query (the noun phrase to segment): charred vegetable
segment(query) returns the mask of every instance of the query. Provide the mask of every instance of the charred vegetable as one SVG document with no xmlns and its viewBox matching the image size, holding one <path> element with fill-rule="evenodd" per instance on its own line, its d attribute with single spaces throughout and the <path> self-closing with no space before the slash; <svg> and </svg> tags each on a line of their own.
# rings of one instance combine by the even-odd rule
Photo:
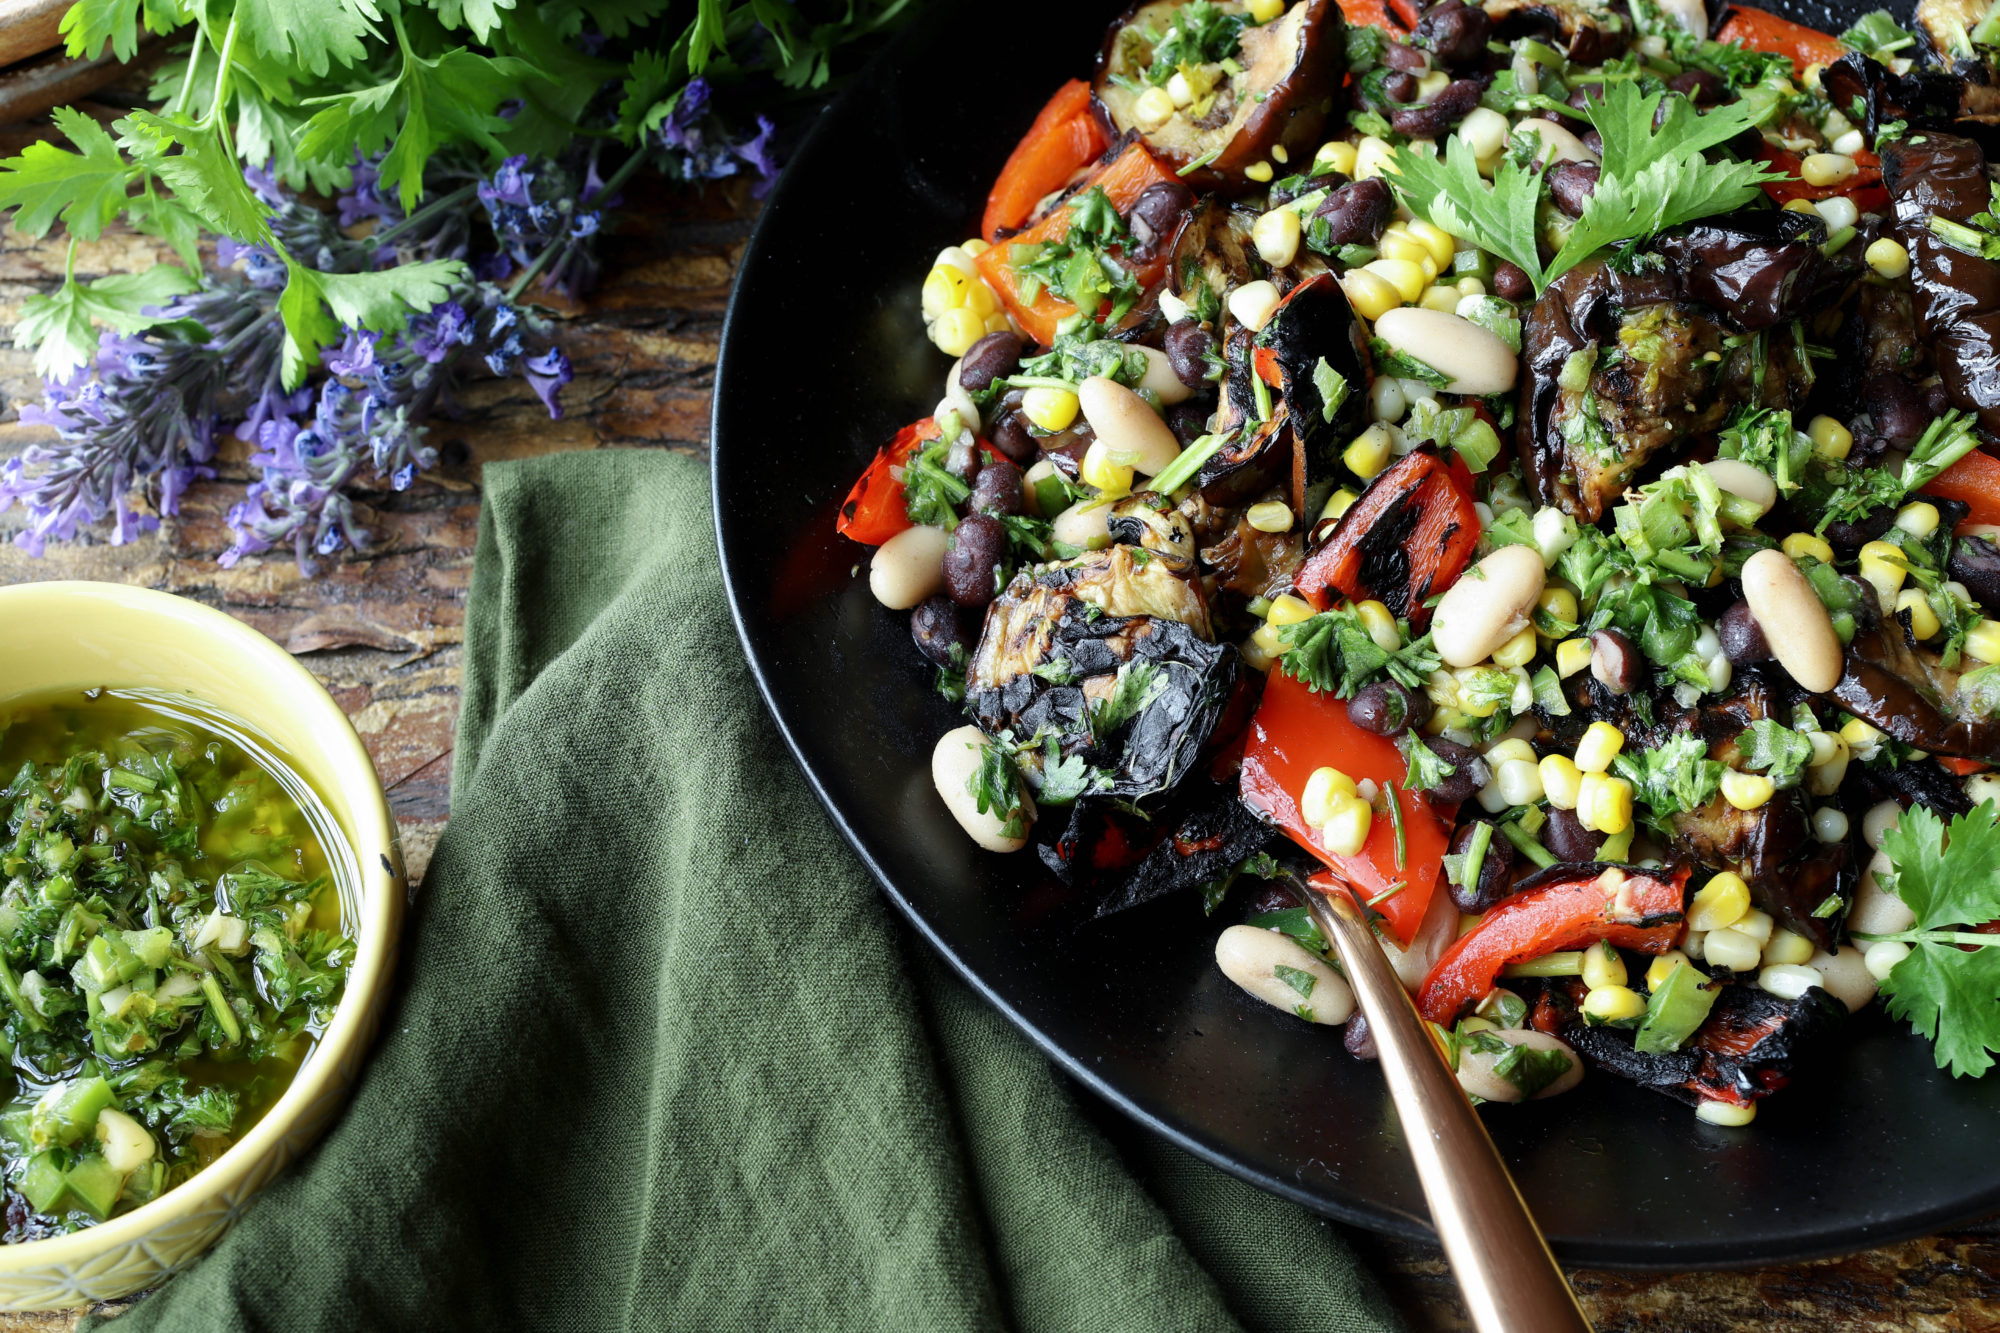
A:
<svg viewBox="0 0 2000 1333">
<path fill-rule="evenodd" d="M 1327 542 L 1307 559 L 1298 574 L 1298 593 L 1321 610 L 1331 605 L 1337 596 L 1380 600 L 1394 614 L 1420 625 L 1430 619 L 1426 601 L 1452 584 L 1471 561 L 1481 526 L 1472 502 L 1432 447 L 1418 448 L 1378 476 L 1343 516 Z"/>
<path fill-rule="evenodd" d="M 1887 143 L 1882 151 L 1884 179 L 1894 205 L 1897 237 L 1909 252 L 1918 332 L 1930 345 L 1951 403 L 1977 413 L 1982 428 L 2000 431 L 2000 264 L 1985 256 L 1983 236 L 1972 220 L 1991 213 L 1992 203 L 1986 154 L 1975 141 L 1948 134 L 1928 133 Z"/>
<path fill-rule="evenodd" d="M 1370 379 L 1366 333 L 1332 274 L 1320 273 L 1291 289 L 1255 340 L 1253 371 L 1268 386 L 1281 392 L 1295 447 L 1291 471 L 1291 502 L 1295 513 L 1310 513 L 1309 496 L 1319 497 L 1338 469 L 1341 449 L 1360 427 L 1362 404 Z"/>
</svg>

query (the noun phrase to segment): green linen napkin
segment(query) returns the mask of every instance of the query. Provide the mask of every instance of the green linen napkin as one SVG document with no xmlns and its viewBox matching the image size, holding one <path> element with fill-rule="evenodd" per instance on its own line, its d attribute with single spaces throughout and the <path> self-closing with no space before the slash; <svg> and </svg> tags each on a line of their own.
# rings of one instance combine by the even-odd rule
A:
<svg viewBox="0 0 2000 1333">
<path fill-rule="evenodd" d="M 908 935 L 813 801 L 743 670 L 716 569 L 706 470 L 672 453 L 605 451 L 489 467 L 471 599 L 453 812 L 409 921 L 401 989 L 349 1108 L 318 1149 L 273 1184 L 210 1256 L 114 1321 L 118 1331 L 264 1329 L 792 1330 L 1394 1330 L 1398 1321 L 1332 1226 L 1083 1105 L 1037 1052 Z"/>
</svg>

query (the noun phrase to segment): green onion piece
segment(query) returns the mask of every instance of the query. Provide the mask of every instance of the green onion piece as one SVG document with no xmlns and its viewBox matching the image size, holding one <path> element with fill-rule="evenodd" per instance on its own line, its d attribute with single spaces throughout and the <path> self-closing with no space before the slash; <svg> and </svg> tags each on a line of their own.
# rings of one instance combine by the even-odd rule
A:
<svg viewBox="0 0 2000 1333">
<path fill-rule="evenodd" d="M 1396 858 L 1395 863 L 1398 870 L 1404 869 L 1406 857 L 1406 834 L 1403 815 L 1395 786 L 1392 781 L 1384 786 L 1395 839 Z"/>
<path fill-rule="evenodd" d="M 159 787 L 155 780 L 123 768 L 111 770 L 107 777 L 107 785 L 117 789 L 145 793 L 153 793 Z"/>
<path fill-rule="evenodd" d="M 1274 410 L 1270 389 L 1261 376 L 1254 373 L 1250 376 L 1259 422 L 1269 422 Z"/>
<path fill-rule="evenodd" d="M 1168 496 L 1193 479 L 1203 466 L 1233 438 L 1233 433 L 1225 432 L 1200 437 L 1185 449 L 1164 469 L 1153 478 L 1150 488 L 1156 493 Z"/>
<path fill-rule="evenodd" d="M 1476 893 L 1485 857 L 1490 846 L 1494 825 L 1488 821 L 1480 821 L 1474 825 L 1473 838 L 1464 859 L 1460 884 L 1472 893 Z"/>
<path fill-rule="evenodd" d="M 1532 835 L 1521 829 L 1517 823 L 1510 821 L 1499 826 L 1501 830 L 1522 854 L 1526 855 L 1540 867 L 1545 868 L 1558 863 L 1555 855 L 1542 846 Z"/>
<path fill-rule="evenodd" d="M 240 1022 L 224 996 L 219 982 L 214 974 L 206 974 L 202 979 L 202 989 L 209 1002 L 209 1006 L 226 1033 L 231 1045 L 241 1044 L 242 1036 Z"/>
</svg>

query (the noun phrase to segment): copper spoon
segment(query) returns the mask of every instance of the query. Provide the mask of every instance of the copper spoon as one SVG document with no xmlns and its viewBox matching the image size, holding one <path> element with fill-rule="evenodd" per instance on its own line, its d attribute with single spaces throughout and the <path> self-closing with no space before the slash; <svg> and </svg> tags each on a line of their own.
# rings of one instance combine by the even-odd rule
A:
<svg viewBox="0 0 2000 1333">
<path fill-rule="evenodd" d="M 1479 1333 L 1591 1333 L 1591 1327 L 1484 1126 L 1348 893 L 1323 894 L 1289 879 L 1288 886 L 1335 947 L 1367 1021 L 1441 1243 Z"/>
</svg>

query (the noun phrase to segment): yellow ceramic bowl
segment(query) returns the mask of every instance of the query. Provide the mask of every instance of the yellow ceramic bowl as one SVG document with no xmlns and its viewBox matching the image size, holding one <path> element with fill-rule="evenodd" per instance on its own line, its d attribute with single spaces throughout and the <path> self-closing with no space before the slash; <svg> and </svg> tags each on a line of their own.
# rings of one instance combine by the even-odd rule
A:
<svg viewBox="0 0 2000 1333">
<path fill-rule="evenodd" d="M 0 1308 L 34 1309 L 74 1306 L 126 1295 L 155 1284 L 200 1255 L 239 1217 L 252 1197 L 323 1132 L 341 1107 L 375 1036 L 390 980 L 406 894 L 400 846 L 380 781 L 349 720 L 312 675 L 270 640 L 227 615 L 170 594 L 109 584 L 54 582 L 0 588 L 0 700 L 52 690 L 98 687 L 137 688 L 178 694 L 277 746 L 324 799 L 354 854 L 343 889 L 358 908 L 359 951 L 337 1012 L 315 1052 L 276 1105 L 213 1165 L 160 1198 L 103 1224 L 60 1237 L 0 1247 Z"/>
</svg>

